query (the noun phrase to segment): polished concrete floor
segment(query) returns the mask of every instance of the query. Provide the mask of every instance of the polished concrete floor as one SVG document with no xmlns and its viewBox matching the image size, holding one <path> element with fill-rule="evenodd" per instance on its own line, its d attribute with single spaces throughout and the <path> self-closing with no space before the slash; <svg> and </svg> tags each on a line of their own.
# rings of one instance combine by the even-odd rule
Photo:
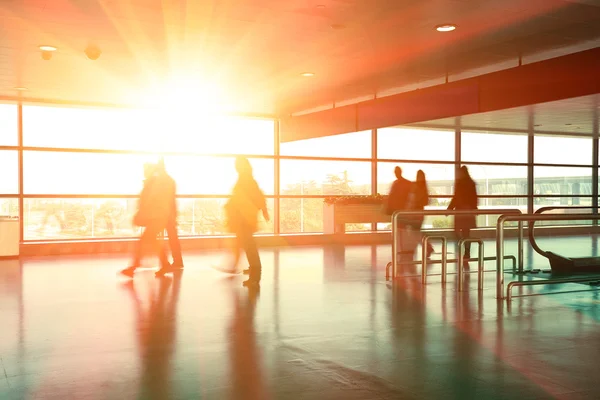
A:
<svg viewBox="0 0 600 400">
<path fill-rule="evenodd" d="M 155 279 L 152 269 L 140 270 L 132 281 L 116 277 L 116 272 L 128 263 L 126 256 L 71 257 L 42 258 L 0 262 L 0 400 L 9 399 L 485 399 L 600 399 L 597 370 L 600 357 L 600 293 L 591 291 L 514 298 L 509 307 L 495 299 L 495 274 L 487 273 L 483 292 L 476 291 L 476 275 L 467 277 L 468 290 L 458 293 L 453 275 L 445 289 L 434 275 L 423 289 L 418 278 L 405 277 L 393 283 L 385 281 L 385 265 L 390 259 L 390 245 L 344 247 L 261 249 L 264 269 L 260 291 L 242 288 L 243 276 L 225 276 L 209 266 L 225 263 L 225 252 L 185 254 L 186 269 L 180 274 Z M 596 251 L 588 237 L 547 241 L 560 249 L 588 256 Z M 515 295 L 554 292 L 557 287 L 538 286 L 515 289 Z M 527 267 L 547 268 L 543 260 L 526 250 Z M 582 290 L 590 286 L 571 284 L 561 286 L 560 290 Z M 493 254 L 493 243 L 486 243 L 486 255 Z M 507 274 L 507 281 L 517 279 Z"/>
</svg>

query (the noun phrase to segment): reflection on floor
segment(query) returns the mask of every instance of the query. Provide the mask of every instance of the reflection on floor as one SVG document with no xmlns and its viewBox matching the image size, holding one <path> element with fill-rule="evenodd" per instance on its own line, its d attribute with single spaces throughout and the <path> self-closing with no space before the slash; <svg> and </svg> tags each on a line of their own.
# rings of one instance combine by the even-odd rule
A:
<svg viewBox="0 0 600 400">
<path fill-rule="evenodd" d="M 600 389 L 596 383 L 600 339 L 598 291 L 514 298 L 510 310 L 495 300 L 495 274 L 487 274 L 483 294 L 476 292 L 476 275 L 467 278 L 468 292 L 457 293 L 453 276 L 444 290 L 436 277 L 431 277 L 424 291 L 418 278 L 403 278 L 393 285 L 384 279 L 384 266 L 390 259 L 390 246 L 346 247 L 265 249 L 261 252 L 264 264 L 261 290 L 252 292 L 241 286 L 243 276 L 225 276 L 208 267 L 223 260 L 223 253 L 186 254 L 186 269 L 182 274 L 156 279 L 151 269 L 139 271 L 132 282 L 115 277 L 128 258 L 120 256 L 46 258 L 0 262 L 0 399 L 442 399 L 553 399 L 600 399 Z M 589 255 L 590 242 L 583 238 L 561 241 L 559 246 Z M 515 294 L 537 293 L 549 290 L 540 286 L 515 289 Z M 527 252 L 529 265 L 540 261 Z M 486 243 L 486 254 L 494 253 L 492 243 Z"/>
</svg>

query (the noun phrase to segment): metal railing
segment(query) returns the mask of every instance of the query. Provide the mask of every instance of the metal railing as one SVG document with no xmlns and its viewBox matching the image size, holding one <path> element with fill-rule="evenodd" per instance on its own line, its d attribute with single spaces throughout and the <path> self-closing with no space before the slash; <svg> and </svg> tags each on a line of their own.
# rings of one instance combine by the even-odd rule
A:
<svg viewBox="0 0 600 400">
<path fill-rule="evenodd" d="M 600 282 L 600 276 L 588 276 L 586 277 L 575 277 L 561 278 L 541 280 L 523 281 L 516 281 L 510 282 L 507 286 L 507 293 L 506 298 L 509 303 L 512 299 L 512 288 L 516 286 L 526 286 L 541 285 L 554 284 L 573 283 Z"/>
<path fill-rule="evenodd" d="M 415 222 L 406 217 L 421 217 L 434 215 L 449 216 L 462 216 L 485 215 L 497 215 L 501 216 L 516 215 L 523 215 L 519 209 L 477 209 L 475 210 L 430 210 L 408 211 L 397 211 L 392 214 L 392 260 L 391 264 L 392 272 L 392 277 L 396 278 L 396 268 L 398 264 L 397 256 L 398 254 L 398 224 L 404 218 L 407 224 Z M 518 263 L 519 270 L 523 270 L 523 250 L 522 246 L 523 238 L 523 228 L 522 223 L 519 223 L 519 240 Z M 415 264 L 421 263 L 426 267 L 426 260 L 419 262 L 415 262 Z M 504 261 L 503 257 L 498 256 L 498 260 L 502 260 L 502 265 Z"/>
<path fill-rule="evenodd" d="M 496 295 L 499 300 L 504 299 L 504 263 L 500 261 L 504 256 L 504 230 L 506 222 L 519 222 L 519 244 L 520 270 L 522 273 L 522 230 L 523 222 L 548 221 L 573 220 L 600 220 L 600 215 L 596 214 L 529 214 L 527 215 L 503 215 L 498 218 L 497 225 L 496 250 L 497 260 L 497 267 L 496 271 L 497 275 L 496 291 Z M 529 230 L 530 240 L 533 235 L 534 224 L 530 225 Z M 539 282 L 546 282 L 550 284 L 554 280 L 545 280 Z M 561 278 L 564 279 L 579 279 L 575 277 L 571 278 Z M 542 250 L 539 254 L 544 255 Z M 571 281 L 561 282 L 558 283 L 566 283 Z M 592 207 L 583 207 L 587 209 Z"/>
<path fill-rule="evenodd" d="M 444 251 L 446 248 L 442 247 L 442 259 L 429 259 L 425 256 L 425 260 L 402 261 L 402 265 L 416 265 L 425 263 L 425 272 L 427 266 L 430 264 L 442 264 L 442 273 L 426 274 L 423 277 L 423 268 L 420 273 L 422 274 L 402 275 L 402 277 L 420 277 L 423 285 L 427 284 L 427 276 L 442 276 L 442 284 L 445 284 L 447 280 L 447 275 L 453 275 L 458 273 L 456 272 L 447 272 L 447 264 L 460 262 L 458 258 L 452 259 L 448 259 Z M 513 255 L 505 255 L 502 259 L 512 261 L 512 271 L 517 272 L 517 258 Z M 390 271 L 392 268 L 392 262 L 388 262 L 386 266 L 386 280 L 390 278 Z M 484 256 L 482 261 L 493 261 L 498 258 L 494 256 L 490 256 L 486 257 Z M 478 261 L 478 258 L 470 258 L 466 261 Z M 484 272 L 497 272 L 494 268 L 493 270 L 484 270 Z M 424 235 L 423 240 L 431 237 L 427 235 Z M 472 273 L 476 271 L 466 271 L 463 273 Z"/>
<path fill-rule="evenodd" d="M 464 281 L 463 277 L 464 271 L 464 253 L 463 249 L 465 244 L 470 243 L 477 243 L 478 245 L 478 290 L 483 290 L 483 277 L 484 269 L 483 271 L 484 257 L 484 245 L 481 239 L 468 238 L 470 239 L 462 239 L 458 242 L 459 250 L 458 262 L 457 269 L 458 291 L 463 291 L 464 285 Z"/>
</svg>

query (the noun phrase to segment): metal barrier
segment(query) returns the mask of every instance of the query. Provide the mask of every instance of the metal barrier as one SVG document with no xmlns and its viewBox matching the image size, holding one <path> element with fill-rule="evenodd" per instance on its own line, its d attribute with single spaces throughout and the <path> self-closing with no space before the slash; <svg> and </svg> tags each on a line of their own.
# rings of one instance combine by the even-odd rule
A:
<svg viewBox="0 0 600 400">
<path fill-rule="evenodd" d="M 517 271 L 516 266 L 517 261 L 515 255 L 505 255 L 503 260 L 511 260 L 513 268 L 512 269 L 513 273 Z M 386 280 L 390 278 L 390 271 L 392 267 L 392 262 L 388 262 L 386 266 Z M 443 260 L 437 260 L 427 259 L 427 266 L 431 264 L 441 264 Z M 403 264 L 408 264 L 416 265 L 421 264 L 424 262 L 421 260 L 416 260 L 418 261 L 403 262 Z M 494 256 L 483 257 L 483 261 L 492 261 L 498 258 Z M 460 260 L 456 259 L 446 259 L 446 264 L 452 263 L 456 263 Z M 416 275 L 401 275 L 404 277 L 422 277 L 421 273 Z M 427 276 L 442 276 L 441 272 L 434 274 L 427 274 Z M 446 275 L 453 275 L 457 274 L 457 272 L 446 272 Z M 492 270 L 484 270 L 484 272 L 496 272 L 496 268 Z M 478 259 L 470 258 L 466 261 L 476 261 Z M 466 272 L 463 273 L 473 273 L 477 271 L 472 271 Z"/>
<path fill-rule="evenodd" d="M 515 286 L 529 286 L 547 284 L 577 283 L 580 282 L 596 282 L 600 281 L 600 275 L 595 277 L 561 278 L 544 280 L 522 281 L 516 281 L 510 282 L 507 286 L 507 294 L 506 298 L 509 303 L 512 298 L 512 288 Z"/>
<path fill-rule="evenodd" d="M 457 269 L 458 275 L 457 277 L 458 281 L 458 291 L 463 291 L 464 285 L 463 273 L 464 271 L 464 245 L 468 243 L 478 243 L 478 290 L 483 290 L 483 258 L 484 252 L 483 254 L 484 245 L 482 239 L 477 239 L 469 238 L 467 239 L 461 239 L 458 243 L 459 248 L 459 252 Z"/>
<path fill-rule="evenodd" d="M 504 256 L 504 226 L 505 222 L 519 222 L 519 248 L 520 266 L 519 271 L 522 272 L 522 262 L 523 222 L 548 221 L 573 220 L 600 220 L 600 215 L 596 214 L 530 214 L 528 215 L 503 215 L 499 217 L 497 223 L 496 251 L 497 259 L 497 274 L 496 295 L 498 299 L 504 299 L 504 263 L 500 261 Z M 532 235 L 533 226 L 531 226 L 529 234 Z M 579 279 L 577 278 L 563 278 L 566 279 Z"/>
<path fill-rule="evenodd" d="M 445 284 L 446 282 L 447 260 L 447 239 L 443 236 L 429 236 L 425 235 L 422 239 L 422 268 L 421 279 L 422 285 L 426 285 L 427 275 L 427 261 L 428 263 L 427 250 L 429 241 L 433 239 L 440 240 L 442 244 L 441 262 L 442 268 L 442 283 Z"/>
<path fill-rule="evenodd" d="M 396 275 L 397 257 L 398 230 L 397 228 L 398 224 L 403 217 L 422 217 L 430 215 L 454 216 L 489 215 L 522 215 L 522 212 L 518 209 L 477 209 L 475 210 L 458 210 L 437 210 L 403 211 L 397 211 L 392 214 L 392 276 L 394 279 Z M 522 223 L 519 223 L 519 243 L 518 262 L 519 270 L 523 270 L 523 250 L 522 246 L 523 238 L 523 234 Z M 414 222 L 410 220 L 406 222 Z"/>
</svg>

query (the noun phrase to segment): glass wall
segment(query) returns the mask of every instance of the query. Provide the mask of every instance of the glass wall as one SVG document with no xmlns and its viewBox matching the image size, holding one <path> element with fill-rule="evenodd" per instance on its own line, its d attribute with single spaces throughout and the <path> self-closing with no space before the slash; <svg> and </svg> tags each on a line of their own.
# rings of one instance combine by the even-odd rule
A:
<svg viewBox="0 0 600 400">
<path fill-rule="evenodd" d="M 592 169 L 598 167 L 598 160 L 592 160 L 592 140 L 588 136 L 535 134 L 533 152 L 528 151 L 528 132 L 486 132 L 396 127 L 278 143 L 275 120 L 237 117 L 211 117 L 207 118 L 148 110 L 57 107 L 35 104 L 0 104 L 0 215 L 21 216 L 24 240 L 52 240 L 131 237 L 140 234 L 131 221 L 137 206 L 137 197 L 142 185 L 144 164 L 164 157 L 167 169 L 177 182 L 180 234 L 186 236 L 227 235 L 223 210 L 237 176 L 234 167 L 235 156 L 241 154 L 249 157 L 256 180 L 267 197 L 272 222 L 260 221 L 259 234 L 323 233 L 327 228 L 327 203 L 345 196 L 364 196 L 367 203 L 377 194 L 387 195 L 395 178 L 394 167 L 400 166 L 406 179 L 414 180 L 419 169 L 425 172 L 431 197 L 428 209 L 446 209 L 453 195 L 455 170 L 466 164 L 477 185 L 480 208 L 518 208 L 525 212 L 544 206 L 589 206 L 595 204 L 592 181 Z M 423 222 L 426 229 L 452 228 L 452 218 L 431 215 Z M 390 223 L 355 223 L 346 225 L 346 231 L 389 230 Z M 478 226 L 495 226 L 495 216 L 478 217 Z M 533 182 L 527 181 L 530 166 L 533 170 Z M 23 168 L 20 182 L 20 159 Z M 18 210 L 21 198 L 24 209 Z M 527 210 L 531 200 L 534 208 Z"/>
<path fill-rule="evenodd" d="M 534 209 L 544 206 L 593 206 L 592 179 L 593 166 L 592 153 L 592 139 L 588 137 L 578 137 L 572 136 L 564 137 L 557 135 L 536 135 L 534 141 Z"/>
</svg>

